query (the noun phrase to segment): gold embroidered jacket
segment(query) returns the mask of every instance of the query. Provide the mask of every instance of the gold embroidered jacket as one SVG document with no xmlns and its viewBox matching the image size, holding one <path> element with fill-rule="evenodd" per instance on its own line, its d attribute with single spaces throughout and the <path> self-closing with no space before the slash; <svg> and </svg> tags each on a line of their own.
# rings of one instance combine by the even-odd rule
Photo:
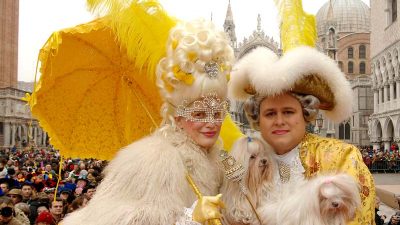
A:
<svg viewBox="0 0 400 225">
<path fill-rule="evenodd" d="M 354 146 L 336 139 L 325 138 L 312 134 L 306 134 L 300 146 L 300 156 L 303 166 L 306 170 L 305 175 L 308 178 L 318 174 L 344 172 L 354 177 L 359 182 L 360 188 L 360 194 L 362 203 L 361 210 L 358 211 L 354 220 L 347 225 L 362 225 L 375 224 L 375 187 L 373 178 L 367 167 L 364 163 L 360 152 L 357 147 Z"/>
</svg>

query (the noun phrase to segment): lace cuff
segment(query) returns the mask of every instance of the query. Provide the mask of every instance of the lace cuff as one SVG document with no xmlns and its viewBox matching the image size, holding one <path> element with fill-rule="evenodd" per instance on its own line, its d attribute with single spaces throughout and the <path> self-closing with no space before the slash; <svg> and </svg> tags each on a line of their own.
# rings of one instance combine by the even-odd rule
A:
<svg viewBox="0 0 400 225">
<path fill-rule="evenodd" d="M 184 212 L 183 216 L 179 218 L 179 219 L 176 223 L 176 225 L 201 225 L 201 224 L 197 222 L 192 220 L 192 217 L 193 211 L 197 203 L 197 201 L 195 201 L 191 207 L 192 208 L 184 208 Z"/>
</svg>

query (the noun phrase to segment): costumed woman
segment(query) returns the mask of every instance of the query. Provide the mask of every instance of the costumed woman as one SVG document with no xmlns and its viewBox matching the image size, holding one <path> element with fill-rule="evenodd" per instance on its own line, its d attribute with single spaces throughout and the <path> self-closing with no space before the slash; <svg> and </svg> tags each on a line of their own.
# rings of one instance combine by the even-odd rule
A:
<svg viewBox="0 0 400 225">
<path fill-rule="evenodd" d="M 212 23 L 204 20 L 197 20 L 192 22 L 179 22 L 170 32 L 165 55 L 158 63 L 156 72 L 157 76 L 156 81 L 164 101 L 162 109 L 163 123 L 154 133 L 123 148 L 109 164 L 105 171 L 105 178 L 98 187 L 95 194 L 87 206 L 67 216 L 63 221 L 62 225 L 74 225 L 78 224 L 93 225 L 106 225 L 113 224 L 124 225 L 133 224 L 137 225 L 194 224 L 202 224 L 209 220 L 220 218 L 219 208 L 223 205 L 220 199 L 219 190 L 223 177 L 217 165 L 219 151 L 222 147 L 218 142 L 221 125 L 228 109 L 227 98 L 227 81 L 234 58 L 233 51 L 229 44 L 229 40 L 224 32 L 216 29 Z M 205 196 L 199 199 L 195 192 L 194 186 Z M 188 182 L 188 174 L 191 179 L 192 183 Z"/>
<path fill-rule="evenodd" d="M 351 116 L 353 95 L 350 85 L 345 76 L 337 66 L 336 62 L 314 48 L 315 36 L 315 21 L 313 17 L 304 13 L 302 9 L 300 0 L 281 0 L 279 5 L 282 20 L 281 27 L 281 38 L 283 46 L 283 56 L 279 57 L 273 52 L 266 48 L 260 47 L 250 52 L 237 62 L 233 68 L 229 88 L 229 93 L 234 99 L 245 101 L 244 106 L 245 112 L 252 127 L 260 132 L 262 138 L 274 151 L 279 169 L 275 181 L 276 188 L 288 182 L 310 178 L 320 174 L 344 172 L 352 176 L 359 184 L 362 204 L 354 219 L 350 224 L 374 224 L 374 210 L 375 192 L 373 178 L 363 161 L 359 150 L 354 146 L 335 139 L 322 137 L 306 132 L 306 125 L 313 122 L 318 114 L 319 110 L 323 110 L 326 117 L 334 122 L 341 122 Z"/>
</svg>

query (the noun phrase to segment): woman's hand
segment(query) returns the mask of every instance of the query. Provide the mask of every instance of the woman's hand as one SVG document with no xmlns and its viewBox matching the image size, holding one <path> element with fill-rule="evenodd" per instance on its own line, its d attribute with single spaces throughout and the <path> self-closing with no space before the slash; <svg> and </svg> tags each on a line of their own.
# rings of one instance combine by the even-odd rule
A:
<svg viewBox="0 0 400 225">
<path fill-rule="evenodd" d="M 224 204 L 221 200 L 222 194 L 219 194 L 215 196 L 204 196 L 198 200 L 198 201 L 194 209 L 193 214 L 192 216 L 194 221 L 201 223 L 203 223 L 206 221 L 213 219 L 217 219 L 221 218 L 220 208 L 224 208 Z"/>
</svg>

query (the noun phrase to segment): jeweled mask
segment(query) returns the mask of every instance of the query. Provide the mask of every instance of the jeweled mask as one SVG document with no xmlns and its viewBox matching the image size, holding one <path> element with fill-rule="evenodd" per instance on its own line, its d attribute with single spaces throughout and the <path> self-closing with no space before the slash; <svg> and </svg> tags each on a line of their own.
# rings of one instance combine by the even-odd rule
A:
<svg viewBox="0 0 400 225">
<path fill-rule="evenodd" d="M 187 100 L 177 107 L 176 116 L 180 116 L 184 118 L 188 121 L 196 122 L 215 123 L 219 123 L 223 122 L 226 114 L 229 110 L 229 102 L 226 100 L 222 100 L 215 94 L 210 94 L 203 96 L 200 99 L 188 104 Z"/>
</svg>

